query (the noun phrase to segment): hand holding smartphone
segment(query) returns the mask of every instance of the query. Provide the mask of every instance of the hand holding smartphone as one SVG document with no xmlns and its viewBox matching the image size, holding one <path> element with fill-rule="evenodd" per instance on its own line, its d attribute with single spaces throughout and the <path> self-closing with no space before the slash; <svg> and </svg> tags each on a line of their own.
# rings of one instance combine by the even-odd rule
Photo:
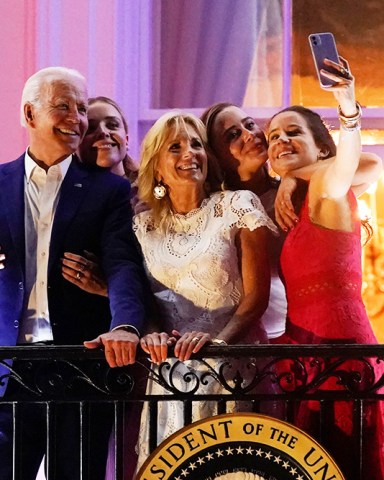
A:
<svg viewBox="0 0 384 480">
<path fill-rule="evenodd" d="M 340 76 L 340 74 L 346 78 L 349 78 L 348 66 L 342 68 L 343 70 L 337 70 L 324 63 L 324 59 L 328 59 L 340 65 L 340 59 L 333 34 L 328 32 L 323 33 L 318 33 L 310 34 L 308 38 L 310 45 L 315 65 L 320 84 L 322 87 L 327 88 L 334 86 L 337 82 L 322 76 L 320 72 L 322 69 Z M 345 73 L 343 73 L 344 69 Z"/>
</svg>

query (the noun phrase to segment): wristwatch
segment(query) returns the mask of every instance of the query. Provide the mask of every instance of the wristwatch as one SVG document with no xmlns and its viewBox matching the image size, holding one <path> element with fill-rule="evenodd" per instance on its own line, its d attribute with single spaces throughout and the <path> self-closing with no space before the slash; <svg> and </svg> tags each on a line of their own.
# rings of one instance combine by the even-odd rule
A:
<svg viewBox="0 0 384 480">
<path fill-rule="evenodd" d="M 215 338 L 211 340 L 211 343 L 214 345 L 222 346 L 226 346 L 228 345 L 226 341 L 223 340 L 218 338 Z"/>
</svg>

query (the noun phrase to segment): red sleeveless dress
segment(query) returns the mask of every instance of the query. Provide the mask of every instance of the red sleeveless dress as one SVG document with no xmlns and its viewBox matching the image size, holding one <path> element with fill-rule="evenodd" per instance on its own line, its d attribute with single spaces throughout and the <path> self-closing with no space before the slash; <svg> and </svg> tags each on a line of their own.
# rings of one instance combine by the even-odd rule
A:
<svg viewBox="0 0 384 480">
<path fill-rule="evenodd" d="M 351 190 L 348 197 L 354 220 L 353 232 L 332 230 L 316 225 L 310 221 L 308 202 L 308 194 L 301 210 L 299 223 L 288 234 L 284 244 L 281 256 L 281 265 L 288 301 L 288 316 L 284 342 L 296 344 L 324 344 L 337 343 L 374 344 L 378 343 L 371 326 L 361 296 L 362 283 L 360 223 L 357 212 L 357 201 Z M 384 480 L 384 410 L 379 403 L 365 405 L 363 417 L 363 480 Z M 337 462 L 348 480 L 359 478 L 351 466 L 351 448 L 357 440 L 353 438 L 352 426 L 353 422 L 353 407 L 352 402 L 335 402 L 332 414 L 332 423 L 326 446 Z M 295 422 L 297 426 L 316 437 L 316 433 L 313 429 L 319 418 L 319 402 L 307 401 L 300 404 Z M 342 364 L 339 368 L 343 370 L 359 370 L 367 381 L 361 388 L 370 383 L 374 374 L 376 381 L 383 373 L 383 366 L 354 360 Z M 321 385 L 323 389 L 340 389 L 336 378 L 330 378 Z M 310 359 L 304 359 L 310 375 L 306 382 L 318 372 L 318 366 L 310 364 Z M 296 384 L 300 384 L 300 373 L 293 372 Z"/>
</svg>

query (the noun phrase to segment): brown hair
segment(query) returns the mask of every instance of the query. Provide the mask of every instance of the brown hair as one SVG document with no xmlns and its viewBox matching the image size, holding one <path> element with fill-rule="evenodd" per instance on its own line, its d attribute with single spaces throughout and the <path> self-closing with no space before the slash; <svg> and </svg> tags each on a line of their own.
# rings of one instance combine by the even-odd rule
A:
<svg viewBox="0 0 384 480">
<path fill-rule="evenodd" d="M 208 143 L 213 153 L 216 157 L 219 165 L 223 172 L 223 177 L 227 173 L 223 167 L 218 154 L 214 147 L 214 137 L 213 130 L 217 116 L 224 110 L 231 107 L 242 108 L 237 105 L 229 102 L 219 102 L 212 105 L 206 109 L 200 117 L 205 126 L 207 131 L 207 135 Z M 266 177 L 270 184 L 271 188 L 278 189 L 279 182 L 275 179 L 269 175 L 267 163 L 262 167 L 264 169 Z M 225 182 L 225 186 L 229 188 L 233 187 L 229 178 L 227 178 Z M 267 142 L 265 139 L 265 145 Z"/>
<path fill-rule="evenodd" d="M 238 106 L 228 102 L 218 102 L 207 108 L 200 117 L 206 128 L 208 141 L 212 149 L 213 129 L 214 123 L 217 116 L 220 113 L 225 109 L 231 107 L 236 107 Z"/>
</svg>

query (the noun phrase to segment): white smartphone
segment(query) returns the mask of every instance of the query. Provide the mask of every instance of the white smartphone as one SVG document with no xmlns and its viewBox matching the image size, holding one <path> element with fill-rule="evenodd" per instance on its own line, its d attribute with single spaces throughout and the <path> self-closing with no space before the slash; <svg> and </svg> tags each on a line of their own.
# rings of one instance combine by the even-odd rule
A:
<svg viewBox="0 0 384 480">
<path fill-rule="evenodd" d="M 308 38 L 314 61 L 319 81 L 324 88 L 334 86 L 336 82 L 321 76 L 320 71 L 322 69 L 326 70 L 332 73 L 337 72 L 330 67 L 324 64 L 324 59 L 326 58 L 340 64 L 339 57 L 334 37 L 332 33 L 326 32 L 324 33 L 318 33 L 310 34 Z M 340 75 L 340 71 L 336 73 Z"/>
</svg>

